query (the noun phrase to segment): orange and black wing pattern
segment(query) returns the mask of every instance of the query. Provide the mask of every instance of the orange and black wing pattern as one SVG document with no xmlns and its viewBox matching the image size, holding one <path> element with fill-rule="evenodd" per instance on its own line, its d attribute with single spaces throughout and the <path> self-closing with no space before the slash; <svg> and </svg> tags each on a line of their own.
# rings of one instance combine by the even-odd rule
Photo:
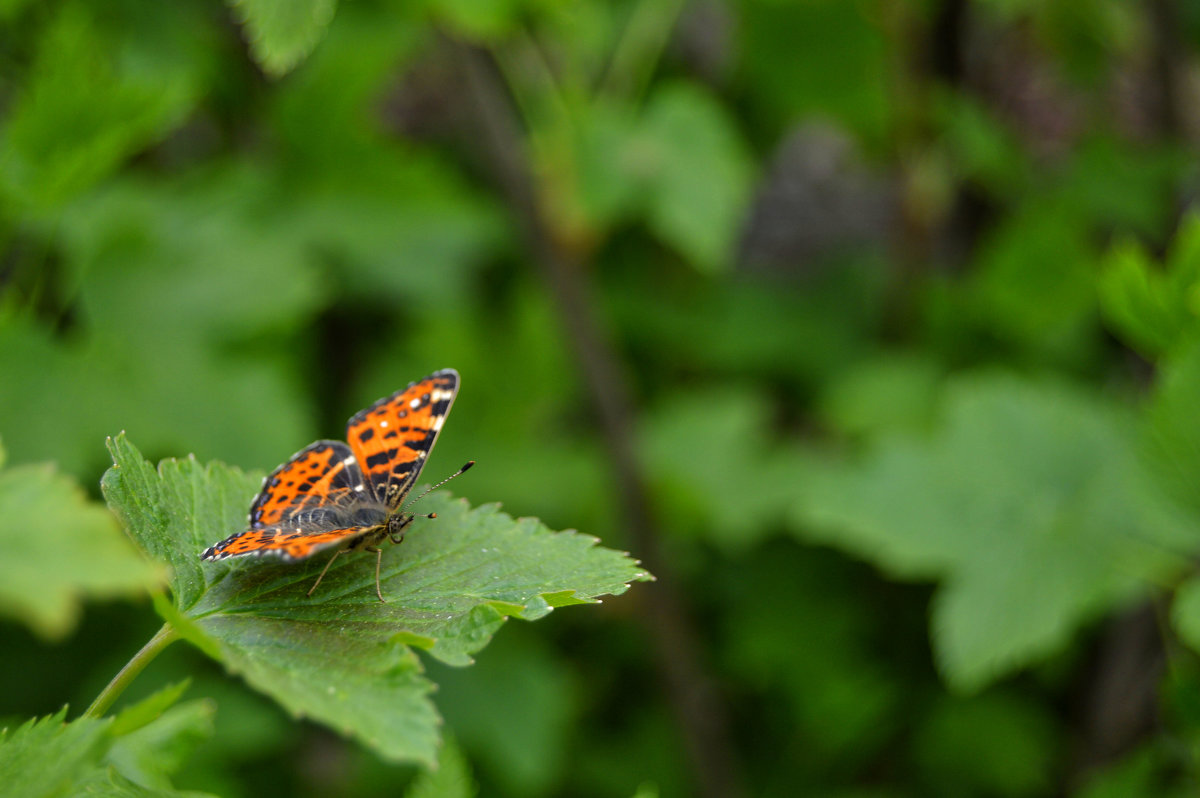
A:
<svg viewBox="0 0 1200 798">
<path fill-rule="evenodd" d="M 233 556 L 270 554 L 289 559 L 300 559 L 363 534 L 386 519 L 386 512 L 368 491 L 357 461 L 347 445 L 337 441 L 318 441 L 299 452 L 265 479 L 261 491 L 251 505 L 248 522 L 250 527 L 208 548 L 201 556 L 204 560 L 218 560 Z"/>
<path fill-rule="evenodd" d="M 271 473 L 264 481 L 261 491 L 250 507 L 248 522 L 251 527 L 262 527 L 285 521 L 302 510 L 327 504 L 338 498 L 350 498 L 352 493 L 365 491 L 363 475 L 354 455 L 346 444 L 339 441 L 322 440 L 309 445 Z"/>
<path fill-rule="evenodd" d="M 210 547 L 201 554 L 203 560 L 217 560 L 240 555 L 274 555 L 290 560 L 303 559 L 323 549 L 335 547 L 383 529 L 390 513 L 396 511 L 418 477 L 453 402 L 459 386 L 459 374 L 447 368 L 418 381 L 364 409 L 349 420 L 347 430 L 348 443 L 320 440 L 302 450 L 268 476 L 249 510 L 248 528 Z"/>
<path fill-rule="evenodd" d="M 459 388 L 459 375 L 454 369 L 444 369 L 412 383 L 407 387 L 359 412 L 348 421 L 347 440 L 363 472 L 367 486 L 378 500 L 394 512 L 418 478 L 428 454 L 434 445 Z"/>
<path fill-rule="evenodd" d="M 241 555 L 275 555 L 287 560 L 304 559 L 322 550 L 341 545 L 371 531 L 376 528 L 357 526 L 333 529 L 316 530 L 278 525 L 273 525 L 239 533 L 209 548 L 201 557 L 206 560 L 218 560 Z"/>
</svg>

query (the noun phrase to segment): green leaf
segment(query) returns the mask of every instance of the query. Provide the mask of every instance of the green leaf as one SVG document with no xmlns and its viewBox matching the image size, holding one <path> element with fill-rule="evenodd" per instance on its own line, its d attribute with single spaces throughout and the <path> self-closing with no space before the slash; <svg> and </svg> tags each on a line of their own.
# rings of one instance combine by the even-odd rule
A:
<svg viewBox="0 0 1200 798">
<path fill-rule="evenodd" d="M 197 746 L 212 736 L 216 704 L 209 699 L 198 699 L 172 708 L 160 717 L 137 729 L 116 738 L 105 759 L 130 781 L 148 789 L 159 790 L 171 790 L 169 777 L 179 770 Z M 113 733 L 117 735 L 123 712 L 113 727 Z"/>
<path fill-rule="evenodd" d="M 706 272 L 719 272 L 729 266 L 751 192 L 752 162 L 733 118 L 713 96 L 697 85 L 680 83 L 661 86 L 649 100 L 640 134 L 648 186 L 648 211 L 650 227 L 665 241 L 680 251 L 695 267 Z"/>
<path fill-rule="evenodd" d="M 846 434 L 861 435 L 898 429 L 920 430 L 928 427 L 942 371 L 936 362 L 918 353 L 890 353 L 870 358 L 856 360 L 826 383 L 819 404 L 819 411 L 830 426 Z"/>
<path fill-rule="evenodd" d="M 122 712 L 118 719 L 84 717 L 67 723 L 65 708 L 53 716 L 28 721 L 17 729 L 0 729 L 0 779 L 6 798 L 47 798 L 76 795 L 181 798 L 188 796 L 199 798 L 200 793 L 174 791 L 165 775 L 178 766 L 180 757 L 207 733 L 213 710 L 210 702 L 198 701 L 168 709 L 169 704 L 177 699 L 183 686 L 173 686 Z"/>
<path fill-rule="evenodd" d="M 308 392 L 301 390 L 302 372 L 287 358 L 303 359 L 305 348 L 287 337 L 310 322 L 330 298 L 322 288 L 314 251 L 303 239 L 281 229 L 272 206 L 273 185 L 260 169 L 220 167 L 193 172 L 173 180 L 120 179 L 88 194 L 65 209 L 52 235 L 62 252 L 62 283 L 71 293 L 71 308 L 84 320 L 70 336 L 55 335 L 50 322 L 15 314 L 0 318 L 0 372 L 22 383 L 22 391 L 0 391 L 0 423 L 15 461 L 54 458 L 67 471 L 90 474 L 102 466 L 103 455 L 93 442 L 124 426 L 150 449 L 169 452 L 196 445 L 198 454 L 239 463 L 261 462 L 312 434 Z"/>
<path fill-rule="evenodd" d="M 308 55 L 320 40 L 333 17 L 338 0 L 229 0 L 236 16 L 245 27 L 252 55 L 265 71 L 276 78 L 290 71 Z"/>
<path fill-rule="evenodd" d="M 596 546 L 596 539 L 573 532 L 553 533 L 534 519 L 514 520 L 490 506 L 473 509 L 440 491 L 422 502 L 438 518 L 417 520 L 401 547 L 388 547 L 380 576 L 387 604 L 374 597 L 374 557 L 340 557 L 312 598 L 304 595 L 326 562 L 322 556 L 296 566 L 270 560 L 232 561 L 201 566 L 199 554 L 205 547 L 244 527 L 245 509 L 259 488 L 259 479 L 218 463 L 202 465 L 194 460 L 165 460 L 155 470 L 122 435 L 108 442 L 115 463 L 101 482 L 106 497 L 139 544 L 152 556 L 171 565 L 175 606 L 194 623 L 192 633 L 210 636 L 229 669 L 297 715 L 307 715 L 368 744 L 387 759 L 434 762 L 439 719 L 428 694 L 433 689 L 410 645 L 419 646 L 447 664 L 466 665 L 510 615 L 530 620 L 544 616 L 556 605 L 624 592 L 631 581 L 651 578 L 624 554 Z"/>
<path fill-rule="evenodd" d="M 697 530 L 714 543 L 731 552 L 743 551 L 781 527 L 800 485 L 816 466 L 798 446 L 780 445 L 770 426 L 772 408 L 763 394 L 744 389 L 728 388 L 689 392 L 668 398 L 647 416 L 641 436 L 643 454 L 648 470 L 679 517 L 690 519 L 680 527 Z"/>
<path fill-rule="evenodd" d="M 483 41 L 498 39 L 509 32 L 519 23 L 524 3 L 520 0 L 429 0 L 427 4 L 428 10 L 450 29 L 468 38 Z"/>
<path fill-rule="evenodd" d="M 573 174 L 579 209 L 597 231 L 602 231 L 640 210 L 654 232 L 700 270 L 712 273 L 729 267 L 750 195 L 753 164 L 735 121 L 717 99 L 698 85 L 679 82 L 657 88 L 639 119 L 628 106 L 601 101 L 582 111 L 575 130 Z"/>
<path fill-rule="evenodd" d="M 1196 522 L 1159 494 L 1140 464 L 1131 418 L 1118 407 L 1068 386 L 995 375 L 959 378 L 944 393 L 943 423 L 931 438 L 885 437 L 863 461 L 839 471 L 814 475 L 795 510 L 804 534 L 863 556 L 898 578 L 941 580 L 933 605 L 933 644 L 940 669 L 953 687 L 969 691 L 1061 648 L 1078 626 L 1177 574 L 1200 537 Z"/>
<path fill-rule="evenodd" d="M 125 708 L 115 717 L 111 732 L 118 736 L 134 733 L 157 720 L 178 701 L 190 686 L 190 679 L 186 679 L 161 689 L 139 702 Z"/>
<path fill-rule="evenodd" d="M 1171 354 L 1164 356 L 1155 390 L 1144 415 L 1142 450 L 1147 467 L 1166 492 L 1182 505 L 1190 508 L 1200 517 L 1200 499 L 1195 488 L 1200 478 L 1200 419 L 1194 411 L 1200 398 L 1200 335 L 1193 335 L 1187 340 L 1178 342 Z"/>
<path fill-rule="evenodd" d="M 23 622 L 44 639 L 60 639 L 75 628 L 84 600 L 141 594 L 156 582 L 156 569 L 135 551 L 121 533 L 111 514 L 100 504 L 89 501 L 73 479 L 56 471 L 52 464 L 42 464 L 0 469 L 0 552 L 0 613 Z"/>
<path fill-rule="evenodd" d="M 1158 268 L 1146 248 L 1130 240 L 1118 242 L 1108 252 L 1099 284 L 1101 307 L 1109 323 L 1124 340 L 1147 357 L 1154 358 L 1195 337 L 1200 315 L 1200 214 L 1190 214 L 1183 222 L 1166 258 L 1165 269 Z"/>
<path fill-rule="evenodd" d="M 1094 262 L 1096 257 L 1090 242 L 1092 235 L 1088 226 L 1061 201 L 1040 196 L 1024 203 L 1017 212 L 1008 215 L 981 242 L 972 288 L 979 310 L 994 331 L 1031 347 L 1063 350 L 1074 346 L 1095 316 Z"/>
<path fill-rule="evenodd" d="M 5 794 L 11 798 L 33 798 L 37 796 L 64 796 L 72 794 L 72 787 L 97 767 L 107 742 L 105 732 L 110 720 L 84 718 L 65 724 L 66 708 L 54 715 L 29 721 L 17 728 L 0 730 L 0 783 L 5 784 Z"/>
<path fill-rule="evenodd" d="M 441 749 L 436 767 L 422 772 L 411 784 L 405 793 L 405 798 L 473 798 L 478 792 L 469 764 L 459 746 L 451 739 L 447 739 Z"/>
</svg>

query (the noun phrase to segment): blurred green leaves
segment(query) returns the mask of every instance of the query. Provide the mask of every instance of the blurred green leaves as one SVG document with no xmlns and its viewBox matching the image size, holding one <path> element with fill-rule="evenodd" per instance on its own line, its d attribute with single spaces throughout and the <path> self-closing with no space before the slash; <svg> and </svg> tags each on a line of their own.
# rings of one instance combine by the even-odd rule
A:
<svg viewBox="0 0 1200 798">
<path fill-rule="evenodd" d="M 643 438 L 644 459 L 679 528 L 711 541 L 733 554 L 759 543 L 781 524 L 800 484 L 804 483 L 817 465 L 802 448 L 772 440 L 769 398 L 749 390 L 732 387 L 692 391 L 669 398 L 646 417 Z"/>
<path fill-rule="evenodd" d="M 173 707 L 187 685 L 173 685 L 122 711 L 118 716 L 100 719 L 87 717 L 65 722 L 66 709 L 45 718 L 31 720 L 17 728 L 0 731 L 0 783 L 4 783 L 5 795 L 14 798 L 49 798 L 53 796 L 80 795 L 137 798 L 155 796 L 162 798 L 203 798 L 203 793 L 174 791 L 169 779 L 192 748 L 210 735 L 214 708 L 210 701 L 198 700 Z"/>
<path fill-rule="evenodd" d="M 108 510 L 89 500 L 75 481 L 48 463 L 4 468 L 5 453 L 0 449 L 0 551 L 0 613 L 23 622 L 44 639 L 60 639 L 73 630 L 85 600 L 139 595 L 156 582 L 157 570 L 137 554 L 124 537 Z"/>
<path fill-rule="evenodd" d="M 199 78 L 193 62 L 162 45 L 186 23 L 186 13 L 166 7 L 139 10 L 140 20 L 127 19 L 128 8 L 118 2 L 102 12 L 78 1 L 56 5 L 52 22 L 41 28 L 35 57 L 0 129 L 0 199 L 34 213 L 42 213 L 95 184 L 135 153 L 163 137 L 180 122 L 196 100 Z M 138 35 L 147 23 L 159 25 L 154 39 Z"/>
<path fill-rule="evenodd" d="M 1195 335 L 1200 309 L 1200 216 L 1193 214 L 1185 218 L 1162 266 L 1158 266 L 1146 247 L 1128 238 L 1115 244 L 1105 258 L 1105 268 L 1098 286 L 1105 315 L 1121 337 L 1146 357 L 1159 357 Z"/>
<path fill-rule="evenodd" d="M 571 532 L 553 533 L 532 518 L 515 521 L 490 506 L 472 510 L 440 493 L 424 500 L 437 521 L 417 521 L 402 548 L 390 548 L 380 577 L 388 603 L 379 603 L 373 595 L 374 569 L 362 557 L 340 559 L 311 599 L 304 594 L 325 564 L 320 557 L 298 566 L 263 560 L 201 565 L 199 551 L 243 526 L 246 506 L 257 490 L 258 480 L 216 462 L 203 467 L 193 459 L 164 461 L 156 470 L 121 435 L 109 443 L 114 462 L 103 481 L 105 496 L 141 547 L 156 559 L 171 564 L 174 607 L 163 613 L 179 632 L 296 715 L 307 715 L 365 743 L 390 760 L 435 761 L 439 718 L 428 694 L 433 688 L 410 646 L 419 647 L 449 665 L 466 665 L 509 617 L 537 620 L 557 606 L 598 602 L 597 596 L 623 593 L 631 581 L 650 578 L 626 555 L 596 546 L 596 539 Z"/>
<path fill-rule="evenodd" d="M 576 537 L 435 496 L 439 517 L 387 554 L 389 607 L 372 599 L 371 557 L 346 559 L 311 601 L 302 596 L 324 562 L 200 564 L 197 552 L 238 528 L 257 485 L 249 475 L 205 460 L 267 466 L 375 397 L 432 368 L 456 365 L 469 381 L 437 458 L 479 460 L 470 495 L 621 541 L 620 504 L 570 345 L 534 260 L 559 246 L 575 257 L 637 400 L 636 440 L 682 601 L 697 620 L 701 662 L 729 698 L 730 732 L 752 795 L 934 795 L 1157 794 L 1195 782 L 1196 700 L 1190 653 L 1166 639 L 1170 674 L 1132 755 L 1089 775 L 1077 762 L 1103 760 L 1059 707 L 1101 699 L 1098 642 L 1128 603 L 1161 597 L 1179 642 L 1200 649 L 1200 597 L 1195 570 L 1200 448 L 1195 219 L 1168 240 L 1191 178 L 1187 74 L 1199 18 L 1188 5 L 1114 0 L 898 4 L 740 0 L 714 3 L 509 0 L 401 2 L 0 0 L 0 245 L 0 429 L 16 467 L 0 471 L 1 547 L 0 610 L 27 626 L 0 630 L 7 678 L 53 655 L 37 689 L 9 696 L 14 712 L 46 715 L 46 694 L 86 695 L 113 673 L 138 609 L 98 606 L 69 639 L 81 604 L 141 561 L 119 554 L 111 520 L 80 493 L 101 471 L 103 435 L 124 427 L 152 458 L 194 450 L 200 458 L 150 466 L 125 443 L 105 486 L 147 552 L 170 567 L 171 597 L 155 595 L 155 608 L 189 639 L 287 709 L 368 741 L 388 758 L 431 760 L 439 709 L 474 763 L 483 794 L 691 794 L 689 760 L 626 602 L 590 614 L 587 629 L 549 623 L 501 636 L 478 668 L 460 669 L 508 617 L 534 617 L 558 602 L 620 590 L 635 566 Z M 337 793 L 394 794 L 411 774 L 286 717 L 179 646 L 163 658 L 220 699 L 223 733 L 182 771 L 216 794 L 261 793 L 243 774 Z M 206 733 L 207 703 L 170 707 L 177 694 L 159 696 L 161 719 L 129 732 L 78 725 L 84 775 L 111 765 L 110 795 L 169 789 L 180 761 Z M 492 136 L 463 67 L 469 54 L 514 116 L 503 157 L 528 178 L 541 224 L 524 225 L 483 142 Z M 812 246 L 770 248 L 771 242 L 821 240 L 831 209 L 855 219 L 871 241 L 850 258 Z M 442 748 L 440 770 L 419 777 L 410 794 L 471 794 L 471 773 L 454 747 Z M 1029 676 L 972 696 L 943 694 L 921 631 L 931 626 L 935 660 L 951 686 L 974 691 L 1038 662 Z M 833 127 L 838 153 L 796 134 L 815 124 Z M 839 192 L 850 173 L 878 175 L 860 194 Z"/>
<path fill-rule="evenodd" d="M 662 239 L 677 248 L 697 267 L 711 272 L 729 264 L 749 194 L 752 163 L 732 120 L 714 97 L 694 85 L 666 85 L 660 88 L 647 104 L 644 134 L 651 177 L 647 202 L 649 225 Z"/>
<path fill-rule="evenodd" d="M 1066 385 L 993 375 L 957 378 L 948 384 L 942 403 L 943 422 L 931 438 L 884 436 L 862 462 L 816 476 L 804 486 L 796 517 L 811 538 L 836 545 L 868 559 L 896 578 L 941 580 L 930 620 L 938 665 L 952 686 L 972 690 L 1061 648 L 1080 625 L 1183 572 L 1187 554 L 1200 539 L 1200 525 L 1162 495 L 1142 468 L 1131 418 L 1116 405 Z"/>
<path fill-rule="evenodd" d="M 584 115 L 577 134 L 576 149 L 579 199 L 592 224 L 602 230 L 629 218 L 643 218 L 651 231 L 698 269 L 711 273 L 729 267 L 748 201 L 753 167 L 748 150 L 732 118 L 709 91 L 693 83 L 678 82 L 661 85 L 636 115 L 627 105 L 600 100 Z"/>
</svg>

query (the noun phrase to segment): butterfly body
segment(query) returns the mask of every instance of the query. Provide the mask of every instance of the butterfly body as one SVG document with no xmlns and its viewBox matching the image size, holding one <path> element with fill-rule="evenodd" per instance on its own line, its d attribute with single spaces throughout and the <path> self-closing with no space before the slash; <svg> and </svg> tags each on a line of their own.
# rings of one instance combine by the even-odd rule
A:
<svg viewBox="0 0 1200 798">
<path fill-rule="evenodd" d="M 447 368 L 411 384 L 354 415 L 347 424 L 347 441 L 320 440 L 304 448 L 264 479 L 262 489 L 250 506 L 248 528 L 206 549 L 201 556 L 203 560 L 219 560 L 234 556 L 276 556 L 289 561 L 303 560 L 322 550 L 350 551 L 365 550 L 377 553 L 376 592 L 383 601 L 378 575 L 383 551 L 377 546 L 386 538 L 398 543 L 415 516 L 403 511 L 403 504 L 437 438 L 458 390 L 459 374 Z M 332 558 L 318 579 L 318 584 L 332 562 Z"/>
</svg>

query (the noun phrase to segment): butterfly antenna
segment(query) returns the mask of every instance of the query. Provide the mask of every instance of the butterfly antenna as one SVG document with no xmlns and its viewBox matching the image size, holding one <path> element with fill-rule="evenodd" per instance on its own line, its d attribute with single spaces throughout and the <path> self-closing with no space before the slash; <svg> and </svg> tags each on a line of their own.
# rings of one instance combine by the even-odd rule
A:
<svg viewBox="0 0 1200 798">
<path fill-rule="evenodd" d="M 409 507 L 414 504 L 434 490 L 444 485 L 453 479 L 459 476 L 468 470 L 474 465 L 476 461 L 472 460 L 465 463 L 462 467 L 452 474 L 444 479 L 428 488 L 419 495 L 405 503 L 401 508 L 400 513 Z"/>
</svg>

